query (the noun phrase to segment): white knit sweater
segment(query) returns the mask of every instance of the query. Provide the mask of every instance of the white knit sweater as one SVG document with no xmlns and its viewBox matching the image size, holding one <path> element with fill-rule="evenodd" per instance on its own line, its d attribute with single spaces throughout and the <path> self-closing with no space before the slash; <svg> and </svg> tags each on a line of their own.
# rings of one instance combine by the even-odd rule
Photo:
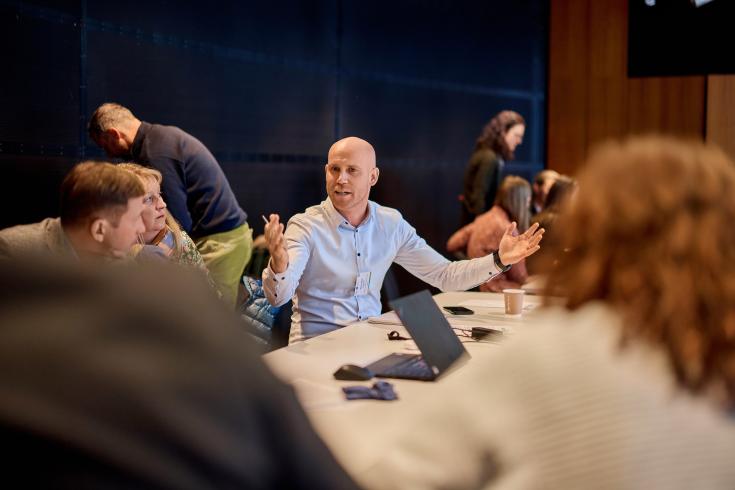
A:
<svg viewBox="0 0 735 490">
<path fill-rule="evenodd" d="M 642 346 L 620 350 L 618 338 L 619 318 L 602 305 L 590 305 L 574 313 L 550 312 L 541 325 L 526 328 L 511 339 L 492 358 L 472 361 L 438 385 L 430 400 L 418 400 L 399 444 L 387 450 L 378 465 L 358 477 L 368 488 L 517 489 L 735 489 L 735 421 L 703 399 L 694 398 L 676 387 L 666 359 L 658 351 Z"/>
</svg>

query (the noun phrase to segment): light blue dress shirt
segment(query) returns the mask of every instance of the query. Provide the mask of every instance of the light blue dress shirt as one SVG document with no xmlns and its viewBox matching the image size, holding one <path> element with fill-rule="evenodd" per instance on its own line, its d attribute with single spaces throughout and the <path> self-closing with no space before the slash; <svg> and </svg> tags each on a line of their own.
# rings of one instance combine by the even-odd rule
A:
<svg viewBox="0 0 735 490">
<path fill-rule="evenodd" d="M 384 277 L 392 263 L 396 262 L 418 278 L 444 291 L 466 290 L 485 282 L 501 272 L 496 266 L 492 255 L 471 260 L 451 262 L 430 247 L 402 217 L 398 211 L 369 201 L 367 218 L 355 228 L 336 210 L 328 198 L 320 204 L 292 217 L 284 233 L 289 260 L 288 269 L 282 273 L 276 273 L 268 266 L 263 272 L 263 286 L 267 299 L 275 306 L 280 306 L 293 297 L 293 309 L 290 342 L 322 334 L 381 313 L 380 293 Z M 358 278 L 365 280 L 365 286 L 362 290 L 357 286 Z"/>
</svg>

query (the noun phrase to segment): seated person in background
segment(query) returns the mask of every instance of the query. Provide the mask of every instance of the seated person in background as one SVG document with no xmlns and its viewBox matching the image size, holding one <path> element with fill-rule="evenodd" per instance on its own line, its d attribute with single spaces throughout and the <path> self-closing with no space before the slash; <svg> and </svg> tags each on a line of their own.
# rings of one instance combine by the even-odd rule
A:
<svg viewBox="0 0 735 490">
<path fill-rule="evenodd" d="M 243 276 L 242 287 L 238 303 L 238 311 L 247 331 L 251 334 L 255 342 L 265 347 L 273 347 L 273 330 L 277 315 L 281 307 L 275 307 L 268 302 L 262 287 L 262 280 L 247 276 Z"/>
<path fill-rule="evenodd" d="M 577 189 L 577 184 L 575 180 L 567 176 L 562 175 L 557 178 L 549 191 L 543 211 L 535 215 L 531 219 L 531 223 L 537 223 L 546 230 L 546 238 L 544 250 L 527 259 L 526 266 L 529 274 L 537 274 L 542 273 L 554 264 L 555 260 L 556 247 L 550 246 L 549 242 L 556 239 L 553 232 L 549 236 L 549 230 L 553 230 L 555 221 L 557 220 L 562 210 L 573 197 Z"/>
<path fill-rule="evenodd" d="M 74 166 L 64 179 L 60 189 L 60 218 L 47 218 L 38 223 L 14 226 L 0 231 L 0 256 L 39 255 L 55 255 L 84 260 L 92 258 L 126 258 L 139 235 L 145 230 L 142 220 L 144 189 L 139 179 L 134 175 L 109 163 L 87 161 Z"/>
<path fill-rule="evenodd" d="M 447 250 L 454 253 L 464 251 L 469 258 L 481 257 L 497 249 L 505 231 L 512 222 L 516 222 L 518 231 L 525 232 L 529 227 L 529 204 L 531 197 L 531 191 L 529 183 L 523 178 L 516 176 L 509 176 L 504 179 L 496 197 L 495 203 L 491 209 L 477 217 L 473 222 L 465 226 L 453 234 L 448 241 Z M 525 259 L 521 259 L 508 271 L 479 286 L 481 291 L 501 291 L 507 288 L 519 288 L 527 280 L 527 274 L 525 266 Z"/>
<path fill-rule="evenodd" d="M 546 169 L 537 173 L 532 184 L 532 194 L 533 194 L 530 211 L 532 216 L 539 213 L 544 209 L 547 197 L 556 179 L 560 177 L 559 173 L 553 170 Z"/>
<path fill-rule="evenodd" d="M 237 305 L 237 309 L 247 331 L 258 345 L 265 351 L 282 347 L 288 344 L 288 330 L 290 326 L 290 305 L 282 306 L 274 306 L 270 304 L 265 295 L 262 285 L 262 273 L 270 258 L 265 237 L 262 233 L 253 240 L 253 251 L 252 258 L 245 271 L 239 290 Z"/>
<path fill-rule="evenodd" d="M 543 210 L 532 217 L 530 222 L 537 222 L 541 225 L 548 223 L 551 226 L 558 217 L 560 211 L 569 200 L 572 199 L 577 189 L 577 182 L 572 178 L 565 175 L 558 176 L 549 190 L 547 197 L 545 201 Z"/>
<path fill-rule="evenodd" d="M 300 340 L 327 332 L 381 313 L 380 292 L 384 277 L 391 264 L 396 262 L 421 279 L 442 290 L 466 290 L 485 282 L 537 250 L 543 231 L 533 227 L 521 235 L 514 236 L 515 225 L 508 226 L 495 253 L 470 261 L 450 262 L 427 244 L 395 209 L 383 207 L 368 200 L 371 187 L 377 183 L 379 173 L 374 148 L 366 141 L 353 136 L 337 141 L 330 149 L 325 169 L 328 198 L 319 205 L 308 208 L 305 213 L 292 217 L 285 232 L 278 215 L 272 213 L 264 231 L 271 258 L 263 273 L 263 286 L 267 298 L 274 307 L 284 304 L 293 297 L 291 341 Z"/>
<path fill-rule="evenodd" d="M 496 195 L 499 188 L 505 163 L 514 159 L 514 150 L 522 143 L 525 130 L 525 120 L 521 115 L 513 111 L 505 110 L 495 115 L 483 129 L 476 142 L 475 148 L 465 170 L 463 182 L 463 192 L 460 198 L 462 205 L 461 226 L 471 223 L 476 217 L 489 209 L 495 201 Z"/>
<path fill-rule="evenodd" d="M 237 320 L 191 270 L 162 262 L 114 269 L 65 264 L 0 260 L 0 372 L 0 429 L 4 460 L 4 477 L 27 488 L 110 489 L 190 489 L 213 488 L 272 489 L 351 489 L 356 487 L 316 435 L 292 392 L 266 369 Z"/>
<path fill-rule="evenodd" d="M 441 383 L 429 400 L 415 399 L 416 411 L 407 406 L 402 436 L 363 477 L 371 488 L 536 489 L 735 489 L 735 419 L 735 226 L 735 164 L 717 148 L 665 138 L 643 138 L 608 144 L 594 152 L 579 174 L 579 190 L 569 210 L 559 218 L 561 247 L 570 249 L 548 280 L 548 294 L 564 294 L 563 307 L 538 318 L 538 323 L 517 331 L 495 355 L 473 360 Z"/>
<path fill-rule="evenodd" d="M 179 264 L 197 267 L 206 271 L 204 262 L 193 241 L 168 211 L 167 206 L 160 192 L 160 186 L 162 179 L 161 173 L 154 169 L 131 163 L 122 163 L 117 167 L 130 171 L 139 177 L 145 188 L 143 219 L 146 231 L 141 235 L 143 245 L 153 245 L 160 248 L 167 257 Z"/>
</svg>

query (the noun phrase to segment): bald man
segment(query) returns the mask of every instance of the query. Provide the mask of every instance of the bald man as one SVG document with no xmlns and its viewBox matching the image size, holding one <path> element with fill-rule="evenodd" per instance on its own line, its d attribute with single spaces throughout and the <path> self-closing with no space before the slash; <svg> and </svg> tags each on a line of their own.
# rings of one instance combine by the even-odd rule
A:
<svg viewBox="0 0 735 490">
<path fill-rule="evenodd" d="M 370 188 L 376 184 L 379 176 L 374 148 L 367 141 L 350 136 L 337 142 L 330 148 L 325 168 L 328 199 L 292 217 L 285 231 L 278 215 L 272 213 L 264 231 L 271 257 L 268 267 L 263 271 L 263 284 L 266 296 L 273 305 L 282 305 L 293 297 L 293 311 L 290 343 L 322 334 L 381 313 L 380 291 L 385 274 L 394 261 L 417 277 L 442 290 L 465 290 L 486 282 L 538 249 L 543 232 L 535 225 L 521 235 L 515 233 L 515 222 L 507 229 L 497 252 L 484 257 L 466 261 L 450 262 L 427 244 L 395 209 L 387 208 L 369 200 Z"/>
</svg>

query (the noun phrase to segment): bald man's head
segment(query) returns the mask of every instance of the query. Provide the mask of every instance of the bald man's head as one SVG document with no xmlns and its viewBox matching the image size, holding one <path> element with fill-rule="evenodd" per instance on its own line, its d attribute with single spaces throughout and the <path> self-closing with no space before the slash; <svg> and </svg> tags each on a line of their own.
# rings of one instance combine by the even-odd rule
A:
<svg viewBox="0 0 735 490">
<path fill-rule="evenodd" d="M 370 188 L 378 181 L 379 171 L 376 165 L 376 155 L 373 146 L 365 140 L 355 137 L 346 137 L 333 144 L 329 151 L 328 162 L 325 167 L 326 175 L 326 186 L 329 197 L 336 209 L 355 226 L 359 224 L 366 215 Z"/>
<path fill-rule="evenodd" d="M 374 148 L 369 142 L 357 137 L 351 136 L 339 140 L 331 146 L 328 155 L 328 161 L 332 160 L 333 155 L 340 154 L 349 154 L 357 156 L 367 162 L 369 162 L 370 168 L 376 167 L 376 154 Z"/>
</svg>

